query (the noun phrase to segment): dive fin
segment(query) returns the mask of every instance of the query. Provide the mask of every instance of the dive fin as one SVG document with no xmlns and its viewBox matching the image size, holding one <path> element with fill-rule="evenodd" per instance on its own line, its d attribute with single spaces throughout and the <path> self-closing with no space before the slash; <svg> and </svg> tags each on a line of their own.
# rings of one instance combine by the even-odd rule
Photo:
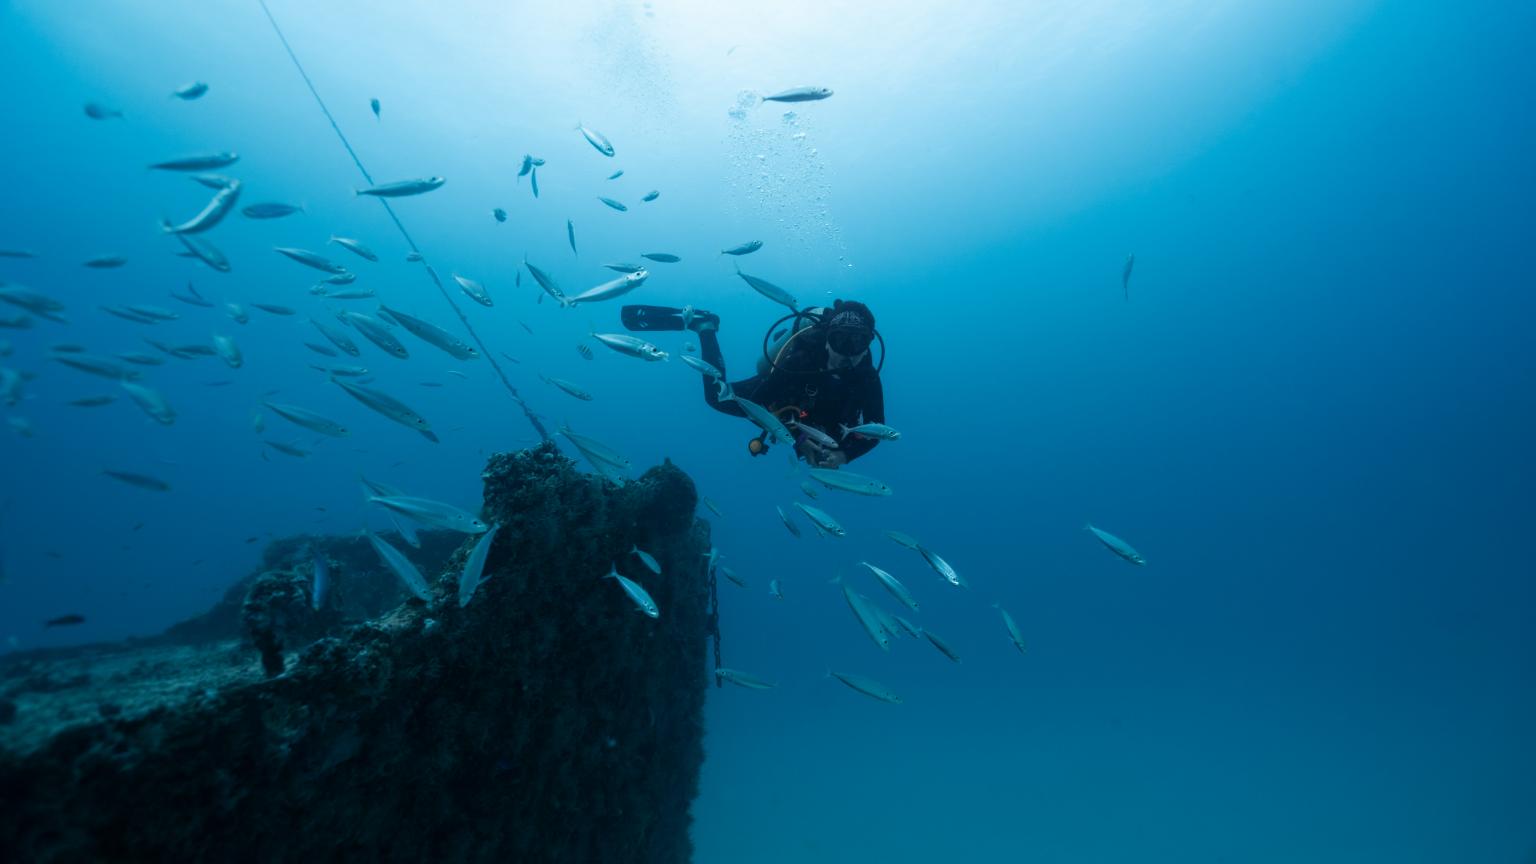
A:
<svg viewBox="0 0 1536 864">
<path fill-rule="evenodd" d="M 626 305 L 621 308 L 621 320 L 626 329 L 633 331 L 679 331 L 685 329 L 681 309 L 670 307 L 646 305 Z"/>
</svg>

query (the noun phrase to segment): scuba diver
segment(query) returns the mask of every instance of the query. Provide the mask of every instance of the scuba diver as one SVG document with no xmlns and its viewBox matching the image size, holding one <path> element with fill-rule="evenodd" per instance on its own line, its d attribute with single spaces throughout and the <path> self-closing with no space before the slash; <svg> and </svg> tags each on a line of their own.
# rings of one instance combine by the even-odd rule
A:
<svg viewBox="0 0 1536 864">
<path fill-rule="evenodd" d="M 754 376 L 729 384 L 729 391 L 706 375 L 703 382 L 706 404 L 721 412 L 746 418 L 746 412 L 726 395 L 733 393 L 764 407 L 784 421 L 796 438 L 795 452 L 814 467 L 837 468 L 871 451 L 879 439 L 843 434 L 843 430 L 867 423 L 885 423 L 881 370 L 884 360 L 884 344 L 875 328 L 875 316 L 864 303 L 837 299 L 831 307 L 808 308 L 782 317 L 769 327 Z M 692 330 L 698 333 L 702 359 L 726 374 L 726 367 L 717 336 L 719 317 L 706 311 L 649 306 L 624 306 L 622 320 L 630 330 Z M 766 433 L 749 441 L 749 451 L 755 456 L 768 452 Z M 870 347 L 879 338 L 882 351 L 879 365 L 874 364 Z"/>
</svg>

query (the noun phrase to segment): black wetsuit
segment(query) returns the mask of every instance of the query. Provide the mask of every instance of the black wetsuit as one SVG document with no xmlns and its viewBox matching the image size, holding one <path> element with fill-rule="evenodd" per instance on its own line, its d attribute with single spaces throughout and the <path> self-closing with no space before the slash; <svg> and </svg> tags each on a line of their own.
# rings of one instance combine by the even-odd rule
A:
<svg viewBox="0 0 1536 864">
<path fill-rule="evenodd" d="M 732 392 L 784 417 L 780 412 L 791 406 L 799 408 L 798 423 L 819 428 L 836 440 L 841 436 L 840 425 L 851 427 L 870 422 L 885 423 L 881 378 L 867 353 L 857 365 L 848 369 L 828 370 L 825 341 L 809 333 L 798 338 L 767 375 L 754 376 L 731 384 Z M 726 368 L 716 333 L 712 329 L 699 333 L 702 359 L 725 373 Z M 745 417 L 743 409 L 733 401 L 720 401 L 717 382 L 705 376 L 704 389 L 707 404 L 724 413 Z M 850 462 L 870 451 L 879 443 L 878 439 L 850 436 L 840 441 L 840 448 Z"/>
</svg>

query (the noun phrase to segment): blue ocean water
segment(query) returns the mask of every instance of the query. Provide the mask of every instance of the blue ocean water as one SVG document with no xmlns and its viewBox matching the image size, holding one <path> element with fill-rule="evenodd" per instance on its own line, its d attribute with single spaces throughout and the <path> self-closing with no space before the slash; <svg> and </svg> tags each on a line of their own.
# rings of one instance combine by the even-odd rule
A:
<svg viewBox="0 0 1536 864">
<path fill-rule="evenodd" d="M 494 308 L 453 297 L 536 413 L 618 444 L 638 466 L 673 459 L 719 507 L 714 541 L 750 588 L 721 585 L 725 661 L 779 683 L 778 689 L 712 691 L 695 837 L 700 861 L 942 860 L 1291 862 L 1528 862 L 1536 852 L 1536 594 L 1529 557 L 1536 475 L 1536 296 L 1527 260 L 1532 230 L 1531 10 L 1518 4 L 1378 2 L 912 4 L 796 3 L 769 10 L 667 2 L 420 6 L 269 1 L 273 13 L 360 158 L 380 181 L 442 174 L 444 187 L 394 205 L 429 261 L 487 285 Z M 204 609 L 253 566 L 270 537 L 358 530 L 367 522 L 356 474 L 472 506 L 487 455 L 533 443 L 537 436 L 484 361 L 454 363 L 416 341 L 404 362 L 364 345 L 358 363 L 433 422 L 440 445 L 374 415 L 312 372 L 310 316 L 376 304 L 311 296 L 317 274 L 270 251 L 296 245 L 345 262 L 386 303 L 450 327 L 456 320 L 376 201 L 353 196 L 362 180 L 256 3 L 61 4 L 20 0 L 1 9 L 1 246 L 38 256 L 0 259 L 0 280 L 52 293 L 71 321 L 0 332 L 0 366 L 34 374 L 0 432 L 0 632 L 10 650 L 149 634 Z M 766 245 L 738 263 L 814 304 L 852 297 L 872 306 L 889 350 L 883 376 L 888 421 L 904 432 L 854 465 L 895 487 L 891 499 L 821 496 L 850 536 L 791 538 L 772 509 L 805 500 L 781 452 L 749 458 L 752 426 L 706 408 L 691 370 L 575 350 L 591 330 L 618 331 L 617 302 L 560 311 L 518 270 L 524 255 L 573 289 L 603 282 L 602 262 L 675 252 L 629 300 L 717 311 L 732 377 L 746 373 L 779 309 L 743 285 L 718 250 L 754 238 Z M 50 344 L 79 343 L 93 352 L 151 351 L 140 338 L 206 343 L 215 332 L 238 339 L 246 363 L 232 370 L 213 357 L 143 370 L 179 411 L 174 426 L 153 424 L 126 399 L 95 409 L 64 404 L 116 386 L 47 360 Z M 238 151 L 243 200 L 304 204 L 304 214 L 262 222 L 234 215 L 208 235 L 233 262 L 227 275 L 179 257 L 158 222 L 190 217 L 212 193 L 148 163 L 218 149 Z M 912 640 L 878 652 L 828 582 L 863 559 L 892 570 L 918 594 L 921 623 L 956 646 L 960 665 Z M 328 441 L 254 412 L 269 390 L 342 419 L 353 436 Z M 189 282 L 212 301 L 295 306 L 291 319 L 252 310 L 249 324 L 169 299 Z M 913 533 L 966 575 L 969 591 L 948 587 L 882 531 Z M 829 667 L 873 676 L 903 695 L 901 706 L 871 701 L 824 677 Z M 1128 539 L 1149 559 L 1143 569 L 1114 558 L 1081 529 L 1088 520 Z M 174 307 L 179 320 L 145 327 L 97 311 L 115 303 Z M 808 84 L 834 88 L 830 100 L 780 106 L 747 96 Z M 157 475 L 174 487 L 159 495 L 102 478 L 103 468 Z M 382 256 L 374 265 L 325 242 L 333 234 L 361 238 Z M 543 157 L 538 199 L 515 174 L 525 152 Z M 991 603 L 1019 619 L 1030 650 L 1015 652 Z M 577 380 L 596 397 L 577 403 L 538 376 Z M 575 129 L 601 129 L 617 152 L 604 158 Z M 263 437 L 314 450 L 302 461 L 263 448 Z M 187 103 L 170 91 L 200 79 L 210 91 Z M 99 254 L 128 259 L 118 270 L 82 267 Z M 122 118 L 88 119 L 87 101 L 121 110 Z M 77 628 L 41 627 L 66 612 L 86 616 Z"/>
</svg>

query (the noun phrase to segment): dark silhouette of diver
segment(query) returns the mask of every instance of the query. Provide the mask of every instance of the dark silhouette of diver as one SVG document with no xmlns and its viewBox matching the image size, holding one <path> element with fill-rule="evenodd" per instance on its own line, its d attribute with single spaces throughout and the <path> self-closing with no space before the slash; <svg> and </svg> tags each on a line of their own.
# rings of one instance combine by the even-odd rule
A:
<svg viewBox="0 0 1536 864">
<path fill-rule="evenodd" d="M 843 428 L 885 421 L 880 369 L 884 362 L 883 339 L 880 365 L 874 364 L 870 347 L 879 338 L 873 313 L 864 303 L 837 299 L 831 308 L 811 308 L 786 315 L 769 327 L 755 376 L 731 383 L 729 392 L 763 406 L 784 421 L 796 438 L 796 454 L 815 467 L 837 468 L 871 451 L 879 439 L 843 434 Z M 647 306 L 625 306 L 621 317 L 630 330 L 690 329 L 698 333 L 702 358 L 725 374 L 727 370 L 717 337 L 719 317 L 706 311 Z M 706 404 L 721 412 L 746 418 L 743 408 L 727 398 L 717 382 L 706 376 L 703 383 Z M 756 456 L 768 451 L 765 435 L 750 440 L 749 451 Z M 799 427 L 809 427 L 830 437 L 837 446 L 828 446 Z"/>
</svg>

